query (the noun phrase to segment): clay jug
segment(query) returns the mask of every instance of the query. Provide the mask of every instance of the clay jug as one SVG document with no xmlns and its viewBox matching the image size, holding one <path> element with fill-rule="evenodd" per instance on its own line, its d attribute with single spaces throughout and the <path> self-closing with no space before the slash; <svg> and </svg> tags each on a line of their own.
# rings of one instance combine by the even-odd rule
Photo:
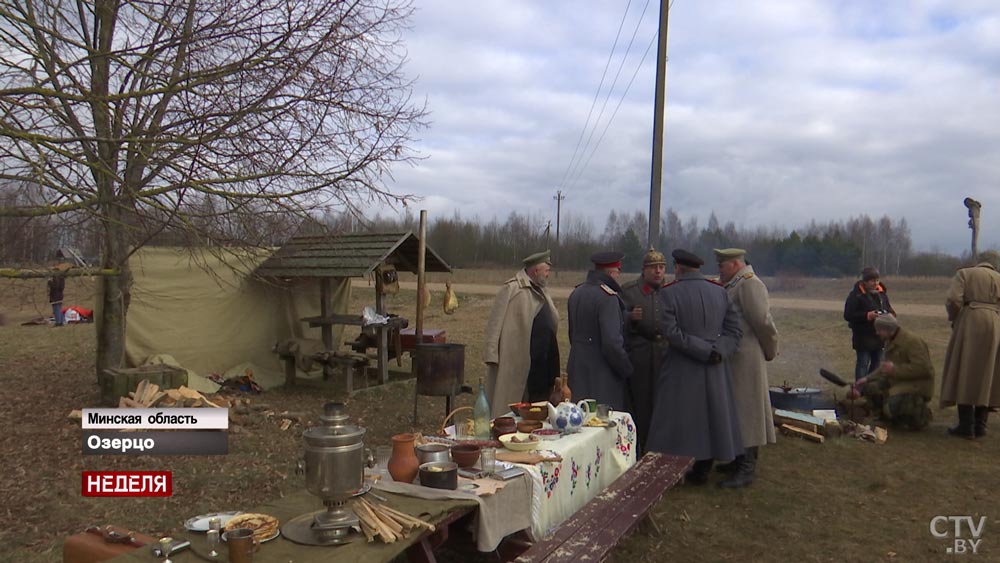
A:
<svg viewBox="0 0 1000 563">
<path fill-rule="evenodd" d="M 419 462 L 415 450 L 415 434 L 399 434 L 391 437 L 393 450 L 390 458 L 388 462 L 388 470 L 394 481 L 409 483 L 413 482 L 418 472 L 419 466 Z"/>
</svg>

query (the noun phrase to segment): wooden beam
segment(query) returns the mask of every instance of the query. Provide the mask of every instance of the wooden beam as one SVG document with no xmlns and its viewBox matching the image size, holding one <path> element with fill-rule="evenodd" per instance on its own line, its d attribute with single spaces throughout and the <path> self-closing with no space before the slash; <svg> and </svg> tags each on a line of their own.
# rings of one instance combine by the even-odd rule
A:
<svg viewBox="0 0 1000 563">
<path fill-rule="evenodd" d="M 54 276 L 65 277 L 102 276 L 116 276 L 120 275 L 119 269 L 95 268 L 74 268 L 64 271 L 29 269 L 5 268 L 0 268 L 0 278 L 23 279 L 28 279 L 49 278 Z"/>
</svg>

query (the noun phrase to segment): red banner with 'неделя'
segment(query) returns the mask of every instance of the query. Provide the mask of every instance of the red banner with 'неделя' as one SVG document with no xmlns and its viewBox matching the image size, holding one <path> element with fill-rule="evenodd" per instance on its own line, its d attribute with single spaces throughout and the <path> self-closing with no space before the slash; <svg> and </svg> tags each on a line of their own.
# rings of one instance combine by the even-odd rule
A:
<svg viewBox="0 0 1000 563">
<path fill-rule="evenodd" d="M 82 471 L 82 496 L 89 497 L 163 497 L 172 496 L 172 475 L 170 471 Z"/>
</svg>

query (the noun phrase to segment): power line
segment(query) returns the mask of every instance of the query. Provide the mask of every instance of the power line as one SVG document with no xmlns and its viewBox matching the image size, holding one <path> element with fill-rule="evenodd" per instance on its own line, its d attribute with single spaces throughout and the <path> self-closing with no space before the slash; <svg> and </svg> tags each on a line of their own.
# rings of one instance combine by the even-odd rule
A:
<svg viewBox="0 0 1000 563">
<path fill-rule="evenodd" d="M 636 68 L 627 86 L 605 126 L 593 149 L 581 168 L 571 182 L 569 187 L 574 187 L 582 175 L 591 160 L 596 153 L 607 131 L 618 112 L 627 94 L 631 87 L 652 47 L 656 42 L 658 36 L 654 35 L 647 47 L 642 58 Z"/>
<path fill-rule="evenodd" d="M 563 186 L 577 156 L 581 141 L 588 128 L 592 114 L 603 85 L 609 67 L 615 51 L 631 4 L 631 0 L 629 0 L 627 4 L 620 23 L 615 39 L 604 68 L 601 79 L 590 108 L 584 125 L 581 131 L 569 163 L 559 184 L 560 189 Z"/>
<path fill-rule="evenodd" d="M 614 88 L 617 84 L 618 79 L 630 52 L 635 39 L 649 5 L 649 0 L 647 0 L 636 24 L 628 45 L 616 72 L 614 79 L 605 97 L 601 110 L 587 139 L 582 152 L 585 154 L 590 145 L 598 126 L 598 124 L 603 116 L 609 100 Z M 583 168 L 580 168 L 580 173 L 582 173 Z"/>
</svg>

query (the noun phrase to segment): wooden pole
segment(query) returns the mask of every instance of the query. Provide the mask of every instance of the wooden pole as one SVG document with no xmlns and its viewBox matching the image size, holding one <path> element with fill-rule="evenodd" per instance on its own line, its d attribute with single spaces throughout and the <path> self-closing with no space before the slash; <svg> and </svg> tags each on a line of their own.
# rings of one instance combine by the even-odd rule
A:
<svg viewBox="0 0 1000 563">
<path fill-rule="evenodd" d="M 383 385 L 387 383 L 389 379 L 388 372 L 388 350 L 387 325 L 383 324 L 376 327 L 376 332 L 378 340 L 377 357 L 377 368 L 379 372 L 379 378 Z M 376 270 L 375 282 L 376 300 L 376 311 L 379 315 L 386 316 L 386 311 L 384 293 L 384 281 L 380 272 Z"/>
<path fill-rule="evenodd" d="M 660 230 L 661 204 L 662 167 L 663 157 L 663 127 L 665 100 L 665 87 L 667 56 L 667 35 L 669 8 L 670 0 L 661 0 L 660 7 L 654 109 L 653 139 L 650 190 L 650 202 L 647 248 L 655 248 L 658 244 Z"/>
<path fill-rule="evenodd" d="M 415 348 L 411 357 L 413 361 L 411 368 L 416 377 L 416 357 L 419 353 L 419 347 L 422 342 L 424 309 L 426 305 L 424 298 L 426 289 L 425 270 L 426 242 L 426 224 L 427 214 L 426 210 L 421 210 L 420 214 L 418 238 L 417 289 L 417 299 L 415 333 Z M 413 423 L 417 424 L 417 404 L 416 381 L 415 384 Z"/>
<path fill-rule="evenodd" d="M 320 315 L 323 320 L 321 328 L 321 336 L 324 348 L 327 353 L 333 352 L 333 328 L 329 318 L 332 314 L 331 293 L 331 280 L 328 276 L 320 279 Z M 323 364 L 323 376 L 324 380 L 329 380 L 333 374 L 332 368 L 328 362 Z"/>
</svg>

